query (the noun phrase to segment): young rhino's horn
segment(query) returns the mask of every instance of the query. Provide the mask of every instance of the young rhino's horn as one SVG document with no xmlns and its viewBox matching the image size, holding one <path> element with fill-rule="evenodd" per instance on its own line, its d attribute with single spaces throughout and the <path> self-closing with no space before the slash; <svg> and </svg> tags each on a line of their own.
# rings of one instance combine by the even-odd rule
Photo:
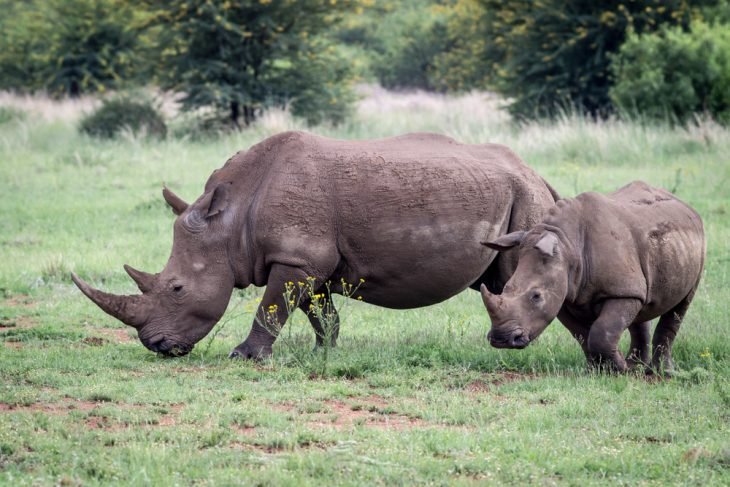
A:
<svg viewBox="0 0 730 487">
<path fill-rule="evenodd" d="M 482 296 L 483 301 L 488 311 L 491 312 L 495 311 L 499 306 L 501 299 L 500 297 L 493 294 L 487 289 L 486 285 L 482 283 L 480 287 L 480 291 Z"/>
<path fill-rule="evenodd" d="M 76 275 L 72 272 L 71 276 L 73 281 L 80 290 L 91 300 L 105 312 L 110 315 L 126 324 L 135 328 L 139 328 L 145 324 L 146 318 L 144 310 L 147 308 L 145 297 L 140 295 L 130 296 L 122 296 L 106 293 L 98 290 L 90 286 Z"/>
</svg>

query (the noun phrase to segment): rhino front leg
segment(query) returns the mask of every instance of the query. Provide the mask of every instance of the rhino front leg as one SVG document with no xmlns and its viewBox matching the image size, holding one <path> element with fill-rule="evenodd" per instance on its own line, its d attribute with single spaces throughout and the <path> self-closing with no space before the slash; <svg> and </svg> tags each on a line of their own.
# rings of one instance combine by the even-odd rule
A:
<svg viewBox="0 0 730 487">
<path fill-rule="evenodd" d="M 264 294 L 255 316 L 250 332 L 245 341 L 240 344 L 229 354 L 229 358 L 236 358 L 260 360 L 270 357 L 272 353 L 272 347 L 281 329 L 288 319 L 290 313 L 285 298 L 287 283 L 294 283 L 304 281 L 308 274 L 299 268 L 275 264 L 271 269 Z"/>
<path fill-rule="evenodd" d="M 627 367 L 631 369 L 640 366 L 647 365 L 650 357 L 650 341 L 651 321 L 647 321 L 639 323 L 635 323 L 628 328 L 631 336 L 631 340 L 629 350 L 626 356 Z"/>
<path fill-rule="evenodd" d="M 591 364 L 603 369 L 616 372 L 627 372 L 627 364 L 618 347 L 621 336 L 633 321 L 643 305 L 638 299 L 609 299 L 604 302 L 598 319 L 592 324 L 588 338 L 588 344 L 589 360 Z"/>
<path fill-rule="evenodd" d="M 588 349 L 588 339 L 590 327 L 585 325 L 585 324 L 571 315 L 567 310 L 563 309 L 558 314 L 558 318 L 563 325 L 565 326 L 580 345 L 587 359 L 590 359 L 590 355 Z"/>
</svg>

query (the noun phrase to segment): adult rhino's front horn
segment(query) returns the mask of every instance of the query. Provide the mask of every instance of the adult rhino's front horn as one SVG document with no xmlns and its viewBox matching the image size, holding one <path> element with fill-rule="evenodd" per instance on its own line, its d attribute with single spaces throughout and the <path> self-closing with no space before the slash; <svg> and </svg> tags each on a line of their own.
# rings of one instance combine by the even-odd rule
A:
<svg viewBox="0 0 730 487">
<path fill-rule="evenodd" d="M 71 273 L 72 280 L 83 293 L 105 312 L 111 316 L 134 328 L 139 328 L 146 323 L 149 309 L 148 299 L 143 295 L 116 295 L 100 291 L 92 287 L 80 278 L 75 273 Z M 143 287 L 138 281 L 139 288 Z M 145 276 L 151 276 L 146 273 Z"/>
</svg>

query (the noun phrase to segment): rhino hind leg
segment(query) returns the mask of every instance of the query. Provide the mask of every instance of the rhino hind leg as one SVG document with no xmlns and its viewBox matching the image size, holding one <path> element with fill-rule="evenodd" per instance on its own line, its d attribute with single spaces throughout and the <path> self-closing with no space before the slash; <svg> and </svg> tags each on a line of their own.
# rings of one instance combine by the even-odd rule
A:
<svg viewBox="0 0 730 487">
<path fill-rule="evenodd" d="M 676 369 L 671 355 L 673 342 L 696 291 L 696 286 L 684 299 L 671 310 L 661 316 L 654 333 L 652 341 L 653 349 L 653 353 L 650 367 L 646 373 L 670 374 Z"/>
<path fill-rule="evenodd" d="M 632 369 L 641 366 L 645 366 L 649 363 L 650 355 L 651 321 L 643 322 L 632 324 L 629 328 L 631 339 L 629 350 L 626 356 L 627 368 Z"/>
<path fill-rule="evenodd" d="M 274 264 L 271 269 L 264 294 L 261 302 L 258 308 L 248 337 L 229 354 L 229 358 L 261 360 L 271 357 L 272 347 L 281 329 L 289 318 L 291 308 L 287 306 L 286 297 L 287 283 L 303 282 L 308 278 L 314 278 L 316 282 L 322 282 L 319 278 L 299 268 L 278 264 Z"/>
<path fill-rule="evenodd" d="M 311 299 L 303 300 L 299 305 L 299 309 L 303 311 L 307 316 L 313 329 L 314 329 L 316 338 L 315 343 L 315 348 L 323 347 L 326 344 L 331 347 L 335 347 L 339 333 L 340 327 L 340 322 L 339 315 L 332 299 L 331 293 L 326 288 L 322 288 L 316 292 L 323 294 L 323 296 L 319 302 L 324 306 L 324 313 L 318 313 L 327 315 L 324 324 L 315 311 L 310 309 Z"/>
</svg>

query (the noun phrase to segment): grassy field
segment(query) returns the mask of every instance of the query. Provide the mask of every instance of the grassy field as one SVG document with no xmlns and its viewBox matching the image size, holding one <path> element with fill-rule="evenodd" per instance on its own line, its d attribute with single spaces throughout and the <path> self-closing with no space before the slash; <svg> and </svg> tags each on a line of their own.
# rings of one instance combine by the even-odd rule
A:
<svg viewBox="0 0 730 487">
<path fill-rule="evenodd" d="M 121 267 L 124 262 L 153 273 L 164 267 L 171 245 L 173 216 L 159 196 L 164 182 L 189 201 L 197 198 L 209 173 L 235 152 L 279 131 L 298 126 L 283 112 L 270 113 L 253 128 L 209 142 L 174 139 L 152 142 L 131 136 L 104 142 L 79 136 L 74 128 L 80 109 L 91 105 L 0 98 L 0 230 L 0 485 L 194 484 L 297 485 L 501 484 L 576 485 L 730 485 L 730 346 L 727 342 L 730 276 L 730 131 L 706 121 L 688 129 L 613 121 L 597 123 L 570 115 L 552 124 L 513 125 L 498 108 L 498 101 L 478 93 L 453 99 L 420 94 L 396 95 L 372 89 L 349 125 L 309 130 L 343 138 L 370 138 L 423 130 L 441 132 L 466 142 L 500 142 L 511 147 L 567 197 L 588 190 L 609 191 L 637 178 L 672 190 L 703 215 L 709 244 L 705 277 L 676 342 L 675 358 L 682 371 L 672 380 L 648 380 L 643 376 L 601 376 L 587 371 L 581 350 L 559 323 L 552 324 L 538 342 L 519 352 L 491 349 L 484 338 L 490 324 L 477 293 L 467 291 L 440 305 L 411 311 L 394 311 L 339 299 L 343 323 L 339 345 L 326 359 L 310 351 L 315 339 L 304 315 L 297 313 L 274 349 L 274 360 L 260 365 L 227 360 L 227 353 L 247 335 L 260 288 L 235 293 L 225 319 L 187 357 L 163 360 L 143 348 L 134 332 L 101 312 L 70 283 L 70 270 L 107 291 L 132 294 L 135 288 Z"/>
</svg>

